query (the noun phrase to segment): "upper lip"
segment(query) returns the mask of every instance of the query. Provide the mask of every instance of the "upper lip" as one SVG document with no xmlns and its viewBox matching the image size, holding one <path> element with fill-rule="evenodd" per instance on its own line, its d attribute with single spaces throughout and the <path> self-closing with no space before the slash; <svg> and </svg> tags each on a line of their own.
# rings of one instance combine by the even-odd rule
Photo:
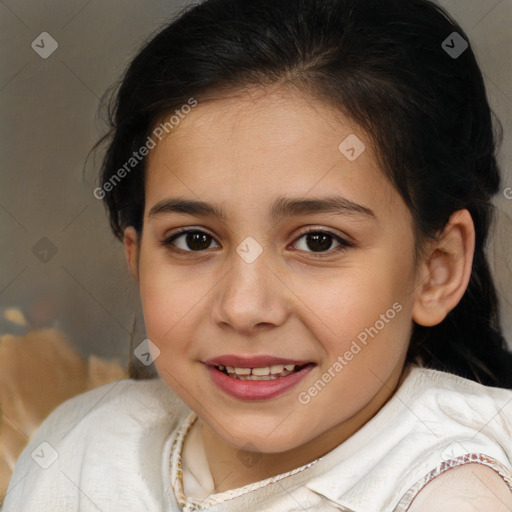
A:
<svg viewBox="0 0 512 512">
<path fill-rule="evenodd" d="M 285 358 L 276 357 L 268 355 L 250 356 L 243 356 L 227 354 L 228 355 L 222 355 L 205 361 L 205 364 L 213 366 L 220 366 L 218 365 L 246 368 L 257 368 L 266 367 L 274 365 L 303 365 L 308 363 L 311 361 L 303 360 L 296 360 Z"/>
</svg>

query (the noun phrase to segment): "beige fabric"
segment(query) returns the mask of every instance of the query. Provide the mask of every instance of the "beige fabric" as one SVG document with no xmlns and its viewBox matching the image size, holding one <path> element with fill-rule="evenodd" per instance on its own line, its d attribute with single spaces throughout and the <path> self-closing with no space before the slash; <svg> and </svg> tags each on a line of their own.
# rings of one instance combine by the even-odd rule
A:
<svg viewBox="0 0 512 512">
<path fill-rule="evenodd" d="M 0 504 L 2 503 L 16 461 L 29 439 L 42 422 L 59 404 L 72 397 L 93 388 L 123 377 L 124 371 L 119 364 L 91 356 L 86 360 L 79 355 L 61 332 L 55 329 L 30 330 L 25 336 L 4 335 L 0 337 Z"/>
<path fill-rule="evenodd" d="M 202 434 L 195 414 L 192 416 L 193 422 L 184 441 L 183 452 L 183 460 L 185 463 L 183 467 L 183 483 L 184 495 L 192 497 L 202 499 L 214 493 L 214 484 L 205 452 Z"/>
</svg>

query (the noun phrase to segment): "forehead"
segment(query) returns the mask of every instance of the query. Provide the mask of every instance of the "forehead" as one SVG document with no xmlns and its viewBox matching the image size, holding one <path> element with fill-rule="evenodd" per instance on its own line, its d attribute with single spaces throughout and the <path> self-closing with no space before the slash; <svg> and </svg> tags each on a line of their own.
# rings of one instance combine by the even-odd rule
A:
<svg viewBox="0 0 512 512">
<path fill-rule="evenodd" d="M 162 149 L 165 145 L 180 146 L 185 150 L 198 150 L 197 142 L 201 141 L 201 147 L 220 150 L 234 148 L 241 144 L 248 150 L 261 148 L 281 150 L 309 140 L 312 144 L 333 148 L 331 136 L 336 140 L 344 133 L 358 132 L 361 138 L 366 138 L 361 129 L 335 109 L 292 88 L 273 88 L 269 90 L 248 89 L 216 97 L 207 97 L 199 101 L 197 106 L 187 114 L 182 116 L 178 124 L 169 135 L 165 136 L 159 145 Z"/>
<path fill-rule="evenodd" d="M 389 202 L 396 193 L 379 168 L 371 140 L 358 125 L 328 105 L 303 95 L 292 89 L 275 89 L 270 91 L 248 91 L 205 101 L 199 100 L 198 105 L 181 118 L 170 134 L 164 137 L 148 155 L 146 182 L 146 198 L 149 206 L 170 195 L 194 196 L 236 203 L 238 208 L 249 208 L 265 198 L 287 194 L 294 197 L 310 195 L 341 194 L 355 202 L 366 187 L 367 196 L 377 195 Z"/>
</svg>

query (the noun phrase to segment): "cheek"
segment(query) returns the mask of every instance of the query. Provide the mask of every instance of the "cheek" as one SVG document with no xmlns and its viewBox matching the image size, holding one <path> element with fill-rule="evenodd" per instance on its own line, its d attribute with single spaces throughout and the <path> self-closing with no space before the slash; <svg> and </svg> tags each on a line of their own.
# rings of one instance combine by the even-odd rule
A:
<svg viewBox="0 0 512 512">
<path fill-rule="evenodd" d="M 350 364 L 359 368 L 369 365 L 373 365 L 377 361 L 395 361 L 403 351 L 410 337 L 412 301 L 409 278 L 412 269 L 411 262 L 397 262 L 393 257 L 382 254 L 368 260 L 368 264 L 362 262 L 343 273 L 338 277 L 320 283 L 316 281 L 314 286 L 303 284 L 299 294 L 306 298 L 305 303 L 309 309 L 310 329 L 315 332 L 317 339 L 323 340 L 323 347 L 331 364 L 340 355 L 358 362 Z"/>
<path fill-rule="evenodd" d="M 148 337 L 160 346 L 165 338 L 178 320 L 175 315 L 176 309 L 174 306 L 175 302 L 169 292 L 164 292 L 160 289 L 156 290 L 149 286 L 144 286 L 141 279 L 141 298 L 144 315 L 145 326 Z"/>
<path fill-rule="evenodd" d="M 139 286 L 146 330 L 149 339 L 158 345 L 162 351 L 166 348 L 166 340 L 173 338 L 175 332 L 181 325 L 180 321 L 186 316 L 193 306 L 193 297 L 188 297 L 186 292 L 187 288 L 180 284 L 170 267 L 158 259 L 157 254 L 149 250 L 141 253 L 139 269 L 140 281 Z M 189 284 L 189 293 L 191 288 Z"/>
<path fill-rule="evenodd" d="M 186 382 L 189 369 L 189 355 L 190 345 L 185 341 L 192 337 L 192 333 L 187 333 L 187 309 L 190 309 L 183 295 L 181 288 L 174 286 L 168 281 L 162 280 L 158 272 L 153 272 L 152 275 L 141 273 L 140 291 L 147 337 L 158 347 L 159 353 L 153 362 L 159 375 L 176 394 L 186 401 L 186 396 L 182 396 L 183 388 L 181 383 Z"/>
</svg>

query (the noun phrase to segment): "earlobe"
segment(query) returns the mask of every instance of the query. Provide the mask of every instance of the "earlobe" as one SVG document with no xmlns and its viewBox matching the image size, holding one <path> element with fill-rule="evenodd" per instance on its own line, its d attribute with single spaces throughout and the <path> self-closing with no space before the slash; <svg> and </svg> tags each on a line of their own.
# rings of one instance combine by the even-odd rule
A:
<svg viewBox="0 0 512 512">
<path fill-rule="evenodd" d="M 417 324 L 425 326 L 434 326 L 443 321 L 446 316 L 458 303 L 466 291 L 470 279 L 474 252 L 475 238 L 474 225 L 470 213 L 466 210 L 460 210 L 452 214 L 445 228 L 438 238 L 429 245 L 426 258 L 422 263 L 421 280 L 416 289 L 416 298 L 412 313 L 413 319 Z"/>
<path fill-rule="evenodd" d="M 139 260 L 139 244 L 138 235 L 135 229 L 131 226 L 124 229 L 124 235 L 123 242 L 126 260 L 130 273 L 135 280 L 139 282 L 138 262 Z"/>
</svg>

